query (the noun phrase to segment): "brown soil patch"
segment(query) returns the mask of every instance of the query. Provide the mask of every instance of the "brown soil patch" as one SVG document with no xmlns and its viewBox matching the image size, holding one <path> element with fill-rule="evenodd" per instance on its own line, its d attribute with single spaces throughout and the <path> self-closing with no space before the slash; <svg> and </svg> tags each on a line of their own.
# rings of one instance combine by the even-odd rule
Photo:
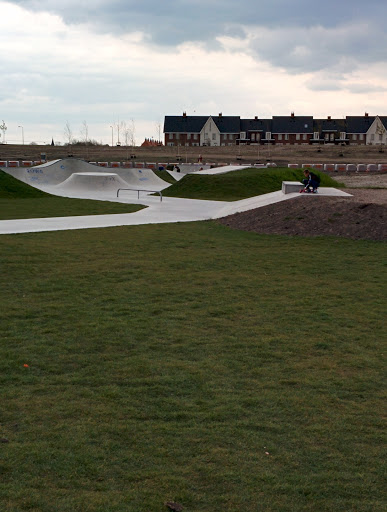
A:
<svg viewBox="0 0 387 512">
<path fill-rule="evenodd" d="M 353 197 L 326 197 L 315 195 L 300 195 L 300 197 L 253 210 L 236 214 L 220 219 L 219 222 L 232 228 L 259 233 L 309 237 L 314 236 L 331 236 L 357 239 L 387 241 L 387 189 L 357 189 L 345 189 Z"/>
</svg>

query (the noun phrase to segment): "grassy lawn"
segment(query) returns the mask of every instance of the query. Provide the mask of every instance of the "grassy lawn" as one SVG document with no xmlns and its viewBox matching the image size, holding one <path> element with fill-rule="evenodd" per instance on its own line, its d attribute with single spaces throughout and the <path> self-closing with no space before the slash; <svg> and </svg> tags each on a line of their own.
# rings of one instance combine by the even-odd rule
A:
<svg viewBox="0 0 387 512">
<path fill-rule="evenodd" d="M 233 201 L 281 190 L 282 185 L 282 181 L 301 181 L 304 176 L 301 169 L 278 168 L 262 169 L 249 168 L 224 174 L 214 175 L 199 175 L 191 174 L 187 175 L 181 180 L 172 185 L 163 192 L 163 196 L 181 197 L 185 198 L 228 201 Z M 343 185 L 334 180 L 326 174 L 315 171 L 313 171 L 321 176 L 321 186 L 337 187 Z"/>
<path fill-rule="evenodd" d="M 1 416 L 0 421 L 0 508 L 2 512 L 163 512 L 166 500 L 182 502 L 185 511 L 248 512 L 311 512 L 344 511 L 371 512 L 385 510 L 383 480 L 383 379 L 386 330 L 383 321 L 386 307 L 385 244 L 323 238 L 314 239 L 266 236 L 236 231 L 208 222 L 1 236 L 2 306 L 0 357 Z"/>
<path fill-rule="evenodd" d="M 37 198 L 0 199 L 0 220 L 36 218 L 62 217 L 73 216 L 130 213 L 141 210 L 145 207 L 141 205 L 128 204 L 105 201 L 90 200 L 66 198 L 53 196 Z"/>
</svg>

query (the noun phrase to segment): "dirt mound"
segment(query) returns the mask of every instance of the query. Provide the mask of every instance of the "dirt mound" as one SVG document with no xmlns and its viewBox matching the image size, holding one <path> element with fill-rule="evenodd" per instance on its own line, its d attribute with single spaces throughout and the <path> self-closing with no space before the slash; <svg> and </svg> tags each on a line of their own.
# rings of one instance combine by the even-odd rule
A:
<svg viewBox="0 0 387 512">
<path fill-rule="evenodd" d="M 348 193 L 353 194 L 353 197 L 329 197 L 300 195 L 300 197 L 253 210 L 236 214 L 220 219 L 219 222 L 232 228 L 266 234 L 282 234 L 294 236 L 332 236 L 359 239 L 383 241 L 387 240 L 387 189 L 380 190 L 364 189 L 346 189 Z"/>
</svg>

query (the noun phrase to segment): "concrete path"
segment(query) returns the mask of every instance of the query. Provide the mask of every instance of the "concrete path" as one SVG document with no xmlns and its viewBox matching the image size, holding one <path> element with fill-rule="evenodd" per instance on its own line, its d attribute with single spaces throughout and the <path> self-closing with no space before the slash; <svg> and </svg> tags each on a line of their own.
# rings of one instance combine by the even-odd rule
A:
<svg viewBox="0 0 387 512">
<path fill-rule="evenodd" d="M 346 193 L 335 189 L 327 188 L 320 188 L 318 194 L 302 195 L 298 193 L 284 194 L 280 191 L 233 202 L 196 200 L 164 197 L 162 203 L 159 197 L 146 195 L 139 199 L 135 198 L 120 199 L 120 202 L 127 202 L 131 204 L 141 204 L 148 207 L 135 213 L 122 214 L 66 217 L 8 220 L 0 221 L 0 234 L 9 234 L 50 231 L 96 228 L 149 224 L 184 222 L 207 220 L 220 218 L 235 213 L 246 211 L 282 201 L 306 197 L 310 200 L 318 200 L 318 196 L 351 196 Z"/>
</svg>

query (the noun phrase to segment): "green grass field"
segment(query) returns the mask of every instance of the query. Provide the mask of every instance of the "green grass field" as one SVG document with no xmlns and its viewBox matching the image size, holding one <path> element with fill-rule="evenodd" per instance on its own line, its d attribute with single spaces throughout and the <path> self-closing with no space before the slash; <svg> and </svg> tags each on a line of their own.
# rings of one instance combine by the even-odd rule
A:
<svg viewBox="0 0 387 512">
<path fill-rule="evenodd" d="M 301 169 L 278 168 L 261 169 L 249 168 L 223 174 L 215 175 L 196 175 L 194 174 L 186 175 L 182 180 L 175 183 L 162 193 L 166 196 L 212 200 L 233 201 L 281 190 L 282 185 L 282 181 L 301 181 L 304 176 Z M 321 178 L 321 186 L 336 187 L 344 185 L 334 180 L 326 174 L 315 171 Z"/>
<path fill-rule="evenodd" d="M 247 512 L 332 512 L 343 511 L 372 512 L 385 510 L 383 431 L 386 285 L 385 244 L 329 238 L 310 239 L 260 235 L 232 230 L 210 222 L 0 236 L 2 307 L 0 358 L 0 511 L 5 512 L 166 512 L 165 501 L 179 501 L 186 511 Z"/>
</svg>

